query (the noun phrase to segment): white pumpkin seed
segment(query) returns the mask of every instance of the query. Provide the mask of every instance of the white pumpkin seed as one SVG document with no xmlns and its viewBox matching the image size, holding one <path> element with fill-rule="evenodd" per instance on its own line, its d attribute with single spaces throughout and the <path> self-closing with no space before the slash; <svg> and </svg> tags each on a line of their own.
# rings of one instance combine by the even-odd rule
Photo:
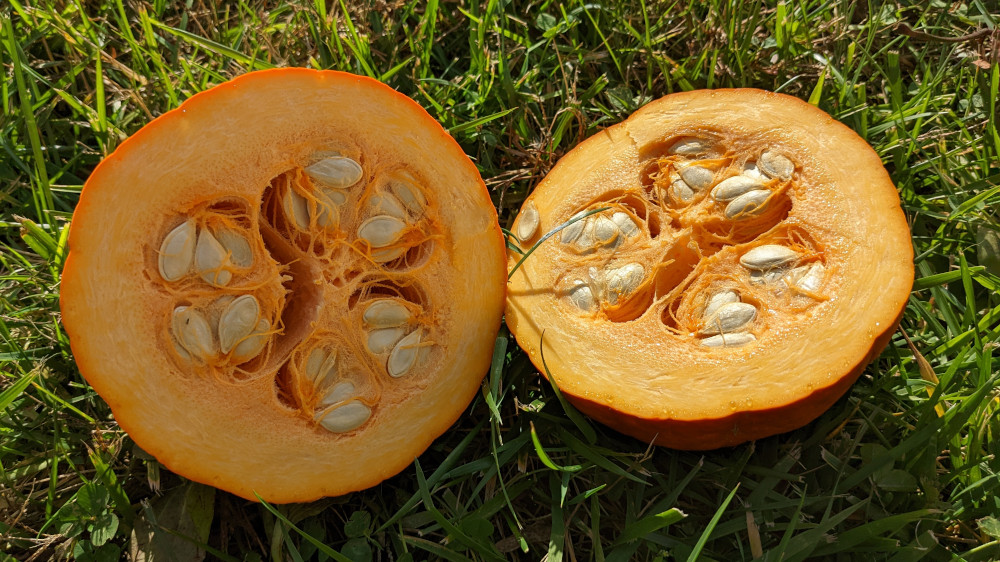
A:
<svg viewBox="0 0 1000 562">
<path fill-rule="evenodd" d="M 213 331 L 204 315 L 191 307 L 181 306 L 174 309 L 172 316 L 171 326 L 174 337 L 183 349 L 196 358 L 204 362 L 216 357 L 218 353 L 218 347 L 213 335 Z"/>
<path fill-rule="evenodd" d="M 670 185 L 670 195 L 673 200 L 682 203 L 686 203 L 691 201 L 694 199 L 695 193 L 683 179 L 677 179 Z"/>
<path fill-rule="evenodd" d="M 253 295 L 242 295 L 229 303 L 220 315 L 218 328 L 221 352 L 227 353 L 234 348 L 236 344 L 245 339 L 255 328 L 258 322 L 260 313 L 259 303 Z"/>
<path fill-rule="evenodd" d="M 611 219 L 603 215 L 599 215 L 594 221 L 594 233 L 595 241 L 600 245 L 607 245 L 613 242 L 619 236 L 619 230 L 617 226 Z"/>
<path fill-rule="evenodd" d="M 743 331 L 746 326 L 756 318 L 757 310 L 755 306 L 748 303 L 737 302 L 721 305 L 705 322 L 699 333 L 705 335 Z"/>
<path fill-rule="evenodd" d="M 316 216 L 317 223 L 320 227 L 329 229 L 339 227 L 340 211 L 340 207 L 346 203 L 347 199 L 346 191 L 334 189 L 319 189 L 316 193 L 318 201 L 317 218 Z"/>
<path fill-rule="evenodd" d="M 263 318 L 258 321 L 257 325 L 252 333 L 241 341 L 237 343 L 230 356 L 232 362 L 238 364 L 246 362 L 260 354 L 267 342 L 268 338 L 268 332 L 271 327 L 269 320 Z"/>
<path fill-rule="evenodd" d="M 761 271 L 783 266 L 793 261 L 798 258 L 799 254 L 793 250 L 785 246 L 774 244 L 767 244 L 755 247 L 742 255 L 739 260 L 742 265 L 748 269 Z"/>
<path fill-rule="evenodd" d="M 537 209 L 534 202 L 529 201 L 523 208 L 518 218 L 518 222 L 516 230 L 517 237 L 521 242 L 525 242 L 533 238 L 538 230 L 540 219 Z"/>
<path fill-rule="evenodd" d="M 310 218 L 308 204 L 307 200 L 301 195 L 289 187 L 282 199 L 284 213 L 294 226 L 303 231 L 308 230 L 310 225 Z"/>
<path fill-rule="evenodd" d="M 757 161 L 757 165 L 761 171 L 770 177 L 787 180 L 791 178 L 794 171 L 794 165 L 792 161 L 784 155 L 771 150 L 763 152 Z"/>
<path fill-rule="evenodd" d="M 755 162 L 746 162 L 743 167 L 742 175 L 756 179 L 762 181 L 766 181 L 770 179 L 769 177 L 762 173 L 758 167 Z"/>
<path fill-rule="evenodd" d="M 196 227 L 193 220 L 187 220 L 170 231 L 161 244 L 158 257 L 158 266 L 161 277 L 166 281 L 170 282 L 178 280 L 187 275 L 190 270 L 194 258 L 196 242 Z"/>
<path fill-rule="evenodd" d="M 701 190 L 710 186 L 714 176 L 713 172 L 706 168 L 696 165 L 690 165 L 683 168 L 679 171 L 681 177 L 688 186 L 695 190 Z"/>
<path fill-rule="evenodd" d="M 218 241 L 229 254 L 229 260 L 235 266 L 241 268 L 247 268 L 253 265 L 253 255 L 249 241 L 237 231 L 228 228 L 224 228 L 214 232 Z"/>
<path fill-rule="evenodd" d="M 583 227 L 581 234 L 576 238 L 573 244 L 581 253 L 588 253 L 594 250 L 595 246 L 594 223 L 594 219 L 591 217 L 582 221 Z"/>
<path fill-rule="evenodd" d="M 713 188 L 711 194 L 714 199 L 721 202 L 730 201 L 741 195 L 754 190 L 763 189 L 762 183 L 758 180 L 745 175 L 740 175 L 728 178 L 722 181 Z"/>
<path fill-rule="evenodd" d="M 377 248 L 388 246 L 397 240 L 402 232 L 406 227 L 406 223 L 398 218 L 385 215 L 379 215 L 370 218 L 363 222 L 358 228 L 357 233 L 358 237 L 367 241 L 372 247 Z"/>
<path fill-rule="evenodd" d="M 387 369 L 390 376 L 397 378 L 406 375 L 419 360 L 425 348 L 420 345 L 422 334 L 419 329 L 412 332 L 398 342 L 392 350 L 387 361 Z"/>
<path fill-rule="evenodd" d="M 577 281 L 578 284 L 571 289 L 568 294 L 570 301 L 580 309 L 588 312 L 594 309 L 596 302 L 594 298 L 593 292 L 590 287 L 581 281 Z"/>
<path fill-rule="evenodd" d="M 825 266 L 819 262 L 815 262 L 807 266 L 801 266 L 792 270 L 794 282 L 794 286 L 802 291 L 810 293 L 816 293 L 822 284 L 825 276 Z M 800 272 L 795 276 L 797 270 Z"/>
<path fill-rule="evenodd" d="M 329 157 L 308 166 L 304 169 L 306 173 L 313 180 L 328 187 L 337 188 L 346 188 L 355 184 L 361 179 L 363 172 L 360 164 L 352 159 L 344 157 Z"/>
<path fill-rule="evenodd" d="M 349 381 L 341 381 L 336 384 L 329 390 L 318 404 L 319 408 L 326 408 L 351 399 L 356 395 L 356 389 L 354 384 Z"/>
<path fill-rule="evenodd" d="M 218 286 L 228 285 L 232 277 L 231 272 L 224 268 L 229 264 L 228 252 L 206 227 L 199 232 L 195 253 L 195 266 L 202 279 L 208 283 Z"/>
<path fill-rule="evenodd" d="M 336 364 L 337 354 L 336 350 L 327 350 L 321 347 L 316 347 L 310 353 L 305 364 L 303 372 L 305 376 L 314 386 L 318 387 L 322 386 L 336 374 Z"/>
<path fill-rule="evenodd" d="M 730 219 L 741 218 L 755 214 L 763 209 L 766 202 L 771 195 L 770 191 L 761 189 L 750 191 L 739 196 L 729 202 L 724 212 L 725 216 Z"/>
<path fill-rule="evenodd" d="M 401 327 L 394 327 L 392 328 L 385 328 L 372 330 L 368 335 L 367 346 L 370 352 L 377 355 L 390 350 L 402 339 L 406 331 Z"/>
<path fill-rule="evenodd" d="M 706 319 L 710 317 L 723 305 L 738 302 L 740 302 L 740 297 L 734 290 L 723 290 L 712 295 L 708 300 L 702 315 Z"/>
<path fill-rule="evenodd" d="M 750 343 L 756 341 L 755 335 L 743 332 L 738 333 L 720 334 L 708 337 L 701 340 L 701 345 L 708 347 L 739 347 Z"/>
<path fill-rule="evenodd" d="M 394 260 L 404 255 L 408 249 L 405 248 L 387 248 L 383 249 L 378 249 L 371 252 L 372 260 L 378 263 L 383 263 Z"/>
<path fill-rule="evenodd" d="M 586 220 L 578 220 L 570 224 L 560 231 L 560 240 L 562 243 L 569 244 L 574 242 L 582 234 L 585 227 Z M 585 215 L 585 211 L 573 215 L 570 220 L 577 219 Z"/>
<path fill-rule="evenodd" d="M 706 144 L 700 140 L 692 138 L 682 138 L 676 142 L 669 148 L 669 153 L 684 156 L 693 156 L 702 154 L 706 152 L 708 148 Z"/>
<path fill-rule="evenodd" d="M 402 204 L 396 197 L 387 193 L 382 194 L 375 194 L 369 199 L 368 204 L 372 214 L 380 214 L 395 217 L 404 220 L 407 218 L 407 213 Z"/>
<path fill-rule="evenodd" d="M 768 284 L 777 282 L 783 279 L 786 274 L 786 269 L 779 267 L 777 268 L 762 271 L 754 270 L 750 271 L 750 282 L 753 284 Z"/>
<path fill-rule="evenodd" d="M 605 297 L 610 304 L 615 305 L 622 299 L 633 293 L 641 284 L 645 277 L 645 271 L 642 265 L 635 263 L 630 263 L 621 267 L 607 271 Z"/>
<path fill-rule="evenodd" d="M 611 219 L 623 234 L 627 237 L 631 237 L 639 234 L 640 230 L 628 213 L 618 211 L 613 213 Z"/>
<path fill-rule="evenodd" d="M 385 328 L 401 326 L 407 324 L 410 320 L 412 315 L 409 309 L 397 301 L 390 299 L 379 299 L 372 302 L 368 305 L 363 314 L 363 320 L 366 325 L 378 328 Z"/>
<path fill-rule="evenodd" d="M 335 433 L 345 433 L 356 429 L 365 423 L 371 416 L 371 409 L 363 403 L 356 401 L 352 401 L 341 406 L 334 408 L 327 413 L 318 413 L 316 417 L 324 428 Z"/>
<path fill-rule="evenodd" d="M 390 189 L 404 206 L 412 213 L 416 216 L 422 215 L 426 204 L 426 199 L 419 189 L 411 183 L 407 181 L 395 181 L 390 185 Z"/>
</svg>

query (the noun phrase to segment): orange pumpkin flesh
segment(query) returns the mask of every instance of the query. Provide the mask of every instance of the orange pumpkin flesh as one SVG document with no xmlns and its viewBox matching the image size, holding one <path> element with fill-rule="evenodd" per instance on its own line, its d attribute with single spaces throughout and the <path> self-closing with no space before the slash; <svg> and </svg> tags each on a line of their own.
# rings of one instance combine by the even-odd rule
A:
<svg viewBox="0 0 1000 562">
<path fill-rule="evenodd" d="M 62 286 L 62 315 L 79 368 L 135 441 L 174 472 L 248 498 L 279 502 L 305 501 L 367 488 L 402 470 L 456 420 L 474 395 L 489 365 L 504 299 L 504 245 L 494 209 L 477 170 L 450 136 L 414 101 L 373 80 L 337 72 L 285 69 L 252 73 L 197 95 L 141 130 L 98 166 L 85 186 L 73 222 Z"/>
<path fill-rule="evenodd" d="M 716 90 L 671 95 L 646 105 L 624 122 L 595 135 L 566 155 L 528 197 L 513 228 L 525 249 L 582 212 L 599 211 L 565 227 L 543 243 L 514 272 L 508 287 L 506 322 L 540 371 L 547 369 L 560 388 L 579 409 L 607 425 L 645 441 L 680 449 L 713 449 L 787 431 L 806 424 L 834 404 L 887 343 L 900 317 L 913 281 L 912 249 L 907 224 L 895 189 L 876 154 L 861 138 L 820 110 L 792 97 L 754 90 Z M 522 256 L 511 250 L 507 266 L 512 269 Z"/>
</svg>

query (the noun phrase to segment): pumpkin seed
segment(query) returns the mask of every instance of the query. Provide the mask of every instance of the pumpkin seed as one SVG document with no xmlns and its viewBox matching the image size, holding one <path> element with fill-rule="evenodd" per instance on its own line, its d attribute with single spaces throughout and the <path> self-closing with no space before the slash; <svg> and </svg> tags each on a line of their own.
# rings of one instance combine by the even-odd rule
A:
<svg viewBox="0 0 1000 562">
<path fill-rule="evenodd" d="M 378 263 L 384 263 L 398 258 L 405 254 L 407 250 L 406 248 L 388 248 L 376 250 L 371 252 L 372 260 Z"/>
<path fill-rule="evenodd" d="M 748 269 L 760 271 L 768 270 L 785 265 L 798 258 L 799 254 L 790 248 L 781 245 L 771 244 L 767 244 L 755 247 L 742 255 L 739 260 L 742 265 Z"/>
<path fill-rule="evenodd" d="M 611 219 L 602 215 L 595 218 L 593 227 L 595 240 L 599 245 L 607 245 L 614 241 L 619 236 L 619 230 L 617 226 Z"/>
<path fill-rule="evenodd" d="M 171 325 L 173 335 L 182 348 L 192 356 L 204 362 L 216 357 L 218 353 L 218 347 L 213 335 L 213 331 L 204 315 L 193 308 L 188 306 L 179 306 L 173 310 Z"/>
<path fill-rule="evenodd" d="M 739 347 L 755 341 L 756 341 L 755 335 L 747 333 L 741 332 L 740 333 L 718 334 L 701 340 L 701 345 L 708 347 Z"/>
<path fill-rule="evenodd" d="M 367 346 L 370 352 L 374 354 L 381 354 L 393 348 L 406 333 L 403 327 L 393 327 L 391 328 L 382 328 L 373 330 L 368 333 Z"/>
<path fill-rule="evenodd" d="M 579 222 L 583 223 L 583 228 L 580 235 L 575 240 L 573 244 L 577 249 L 583 253 L 588 253 L 593 250 L 595 246 L 594 227 L 594 221 L 592 217 Z"/>
<path fill-rule="evenodd" d="M 355 184 L 361 179 L 363 172 L 359 163 L 347 157 L 328 157 L 308 166 L 304 170 L 311 179 L 328 187 L 339 188 L 346 188 Z"/>
<path fill-rule="evenodd" d="M 642 265 L 635 263 L 630 263 L 620 267 L 609 271 L 606 280 L 606 289 L 605 293 L 606 299 L 612 305 L 617 304 L 619 300 L 633 293 L 641 284 L 645 277 L 645 271 Z"/>
<path fill-rule="evenodd" d="M 575 241 L 582 234 L 585 227 L 586 220 L 578 220 L 570 224 L 560 231 L 560 240 L 562 243 L 569 244 Z M 585 211 L 573 215 L 570 220 L 577 219 L 585 215 Z"/>
<path fill-rule="evenodd" d="M 316 347 L 310 353 L 305 364 L 303 372 L 305 376 L 313 385 L 318 387 L 335 375 L 337 353 L 334 349 L 329 351 L 321 347 Z"/>
<path fill-rule="evenodd" d="M 757 179 L 744 175 L 739 175 L 728 178 L 722 181 L 714 187 L 711 193 L 714 199 L 721 202 L 730 201 L 750 191 L 763 189 L 763 185 Z"/>
<path fill-rule="evenodd" d="M 397 240 L 405 227 L 406 223 L 395 217 L 384 215 L 378 215 L 363 222 L 359 227 L 357 231 L 358 237 L 367 241 L 372 247 L 377 248 L 388 246 Z"/>
<path fill-rule="evenodd" d="M 540 219 L 537 209 L 534 202 L 528 202 L 524 207 L 518 219 L 517 231 L 516 233 L 519 240 L 523 242 L 527 241 L 534 237 L 538 230 Z"/>
<path fill-rule="evenodd" d="M 220 315 L 218 328 L 221 352 L 227 353 L 234 348 L 236 344 L 244 340 L 255 328 L 258 322 L 260 313 L 259 303 L 253 295 L 242 295 L 229 303 Z"/>
<path fill-rule="evenodd" d="M 390 189 L 404 206 L 412 213 L 416 216 L 422 215 L 426 204 L 426 199 L 419 189 L 407 181 L 396 181 L 391 184 Z"/>
<path fill-rule="evenodd" d="M 253 255 L 249 241 L 237 231 L 228 228 L 224 228 L 215 232 L 216 239 L 229 254 L 229 261 L 238 268 L 247 268 L 253 265 Z"/>
<path fill-rule="evenodd" d="M 695 190 L 701 190 L 709 187 L 714 177 L 713 171 L 697 165 L 690 165 L 683 168 L 679 171 L 681 177 L 688 186 Z"/>
<path fill-rule="evenodd" d="M 319 407 L 324 408 L 349 400 L 356 395 L 356 389 L 354 384 L 349 381 L 341 381 L 336 384 L 329 390 L 318 404 Z"/>
<path fill-rule="evenodd" d="M 233 363 L 238 364 L 246 362 L 260 354 L 267 342 L 267 333 L 271 326 L 269 320 L 261 318 L 258 322 L 256 327 L 252 333 L 237 344 L 233 350 L 230 356 Z"/>
<path fill-rule="evenodd" d="M 369 199 L 368 206 L 372 209 L 373 215 L 377 213 L 394 217 L 404 220 L 407 218 L 407 213 L 402 204 L 395 196 L 386 193 L 384 194 L 375 194 Z"/>
<path fill-rule="evenodd" d="M 583 311 L 592 311 L 594 308 L 596 303 L 591 288 L 582 281 L 577 281 L 579 284 L 570 289 L 568 296 L 571 302 Z"/>
<path fill-rule="evenodd" d="M 341 406 L 334 408 L 327 413 L 316 414 L 321 426 L 330 431 L 336 433 L 344 433 L 356 429 L 365 423 L 371 416 L 371 409 L 363 403 L 356 401 L 352 401 Z"/>
<path fill-rule="evenodd" d="M 397 378 L 407 374 L 416 363 L 422 354 L 424 347 L 420 346 L 421 340 L 421 330 L 415 330 L 399 341 L 392 350 L 387 361 L 387 369 L 390 376 Z"/>
<path fill-rule="evenodd" d="M 640 232 L 639 228 L 632 219 L 628 213 L 619 211 L 613 213 L 611 219 L 623 234 L 627 237 L 631 237 L 636 235 Z"/>
<path fill-rule="evenodd" d="M 228 252 L 207 228 L 199 232 L 195 253 L 195 267 L 203 280 L 215 286 L 223 286 L 228 284 L 232 277 L 231 272 L 223 268 L 228 264 Z"/>
<path fill-rule="evenodd" d="M 710 317 L 723 305 L 737 302 L 741 302 L 739 296 L 735 291 L 729 290 L 723 290 L 712 295 L 708 300 L 702 315 L 706 319 Z"/>
<path fill-rule="evenodd" d="M 187 220 L 170 231 L 161 244 L 158 257 L 158 266 L 161 277 L 166 281 L 170 282 L 178 280 L 185 276 L 190 270 L 194 257 L 196 241 L 196 228 L 193 220 Z"/>
<path fill-rule="evenodd" d="M 763 271 L 753 270 L 750 273 L 750 282 L 753 284 L 768 284 L 776 282 L 783 279 L 786 274 L 786 270 L 783 268 L 775 268 Z"/>
<path fill-rule="evenodd" d="M 319 189 L 316 193 L 319 206 L 316 219 L 319 226 L 328 229 L 337 227 L 339 225 L 340 213 L 340 207 L 347 202 L 347 196 L 344 191 L 335 189 Z"/>
<path fill-rule="evenodd" d="M 767 175 L 773 178 L 778 178 L 786 180 L 790 179 L 794 171 L 794 165 L 792 161 L 784 155 L 777 152 L 768 150 L 761 154 L 757 162 L 757 166 Z"/>
<path fill-rule="evenodd" d="M 742 175 L 762 181 L 766 181 L 770 179 L 770 178 L 761 172 L 755 162 L 746 162 L 744 165 Z"/>
<path fill-rule="evenodd" d="M 739 218 L 752 215 L 763 209 L 766 202 L 772 193 L 767 190 L 752 190 L 731 200 L 724 211 L 725 216 L 730 219 Z"/>
<path fill-rule="evenodd" d="M 310 218 L 307 200 L 301 195 L 289 187 L 282 199 L 283 209 L 286 216 L 298 230 L 305 231 L 309 229 L 310 223 Z"/>
<path fill-rule="evenodd" d="M 685 203 L 689 202 L 694 199 L 695 193 L 683 179 L 678 179 L 671 183 L 670 190 L 671 198 L 678 202 Z"/>
<path fill-rule="evenodd" d="M 363 320 L 366 325 L 378 328 L 384 328 L 401 326 L 409 322 L 412 316 L 410 310 L 406 307 L 398 302 L 390 299 L 378 299 L 369 304 L 363 314 Z"/>
<path fill-rule="evenodd" d="M 801 266 L 792 270 L 794 282 L 794 286 L 802 291 L 810 293 L 816 293 L 822 284 L 825 276 L 825 266 L 819 262 L 815 262 L 807 266 Z M 798 274 L 796 276 L 796 270 L 798 270 Z"/>
<path fill-rule="evenodd" d="M 736 302 L 722 305 L 705 322 L 699 333 L 705 335 L 736 332 L 741 331 L 751 322 L 756 318 L 757 310 L 755 306 L 748 303 Z"/>
<path fill-rule="evenodd" d="M 705 143 L 700 140 L 692 138 L 682 138 L 673 144 L 668 151 L 672 154 L 684 156 L 693 156 L 702 154 L 706 152 L 708 148 Z"/>
</svg>

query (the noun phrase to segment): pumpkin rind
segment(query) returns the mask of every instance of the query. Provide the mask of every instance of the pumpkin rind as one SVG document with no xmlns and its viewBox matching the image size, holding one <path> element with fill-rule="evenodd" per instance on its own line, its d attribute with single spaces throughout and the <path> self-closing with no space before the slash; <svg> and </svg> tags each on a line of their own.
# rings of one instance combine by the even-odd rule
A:
<svg viewBox="0 0 1000 562">
<path fill-rule="evenodd" d="M 86 183 L 73 219 L 61 296 L 63 318 L 80 372 L 108 403 L 119 423 L 139 445 L 176 473 L 248 498 L 279 502 L 305 501 L 367 488 L 401 471 L 457 419 L 474 395 L 488 367 L 504 303 L 504 244 L 488 194 L 475 166 L 442 127 L 412 100 L 373 80 L 340 72 L 281 69 L 251 73 L 199 94 L 135 133 L 97 167 Z M 232 280 L 215 287 L 194 273 L 168 283 L 157 268 L 162 240 L 189 216 L 197 220 L 199 233 L 236 228 L 253 250 L 253 267 L 232 267 Z M 266 346 L 247 363 L 228 355 L 201 363 L 178 341 L 171 310 L 198 305 L 209 324 L 217 323 L 228 302 L 250 293 L 258 301 Z M 417 312 L 404 331 L 424 330 L 423 347 L 404 378 L 390 377 L 384 367 L 388 355 L 367 352 L 362 308 L 377 298 L 397 299 Z M 310 350 L 322 347 L 337 350 L 336 377 L 352 377 L 372 415 L 357 428 L 335 433 L 319 425 L 323 396 L 339 378 L 310 385 L 303 376 Z M 359 222 L 386 211 L 372 202 L 372 194 L 392 191 L 395 181 L 407 182 L 425 201 L 424 211 L 406 214 L 406 239 L 398 241 L 402 258 L 384 261 L 372 260 L 378 250 L 356 236 Z M 363 177 L 351 190 L 336 227 L 331 225 L 318 180 L 306 178 L 302 169 L 334 151 L 361 164 Z M 302 233 L 281 205 L 280 194 L 303 189 L 312 221 Z M 240 327 L 257 309 L 247 305 L 229 312 L 225 319 Z M 228 339 L 230 348 L 248 338 L 238 329 Z M 224 251 L 218 259 L 236 258 Z"/>
<path fill-rule="evenodd" d="M 540 234 L 553 230 L 583 211 L 597 211 L 594 217 L 624 211 L 641 230 L 639 235 L 583 251 L 555 235 L 536 249 L 510 277 L 506 322 L 540 371 L 548 372 L 573 404 L 602 423 L 645 441 L 680 449 L 714 449 L 795 429 L 818 417 L 848 389 L 887 343 L 902 314 L 913 280 L 912 249 L 907 224 L 895 189 L 875 152 L 853 132 L 814 106 L 785 95 L 744 89 L 689 92 L 671 95 L 648 104 L 621 123 L 592 136 L 561 159 L 525 202 L 538 216 Z M 733 347 L 711 347 L 704 341 L 720 328 L 703 315 L 711 295 L 731 289 L 756 310 L 754 317 L 734 319 L 730 334 L 744 334 Z M 723 179 L 746 175 L 762 178 L 764 208 L 728 217 L 735 196 L 712 191 Z M 794 250 L 794 263 L 753 270 L 739 261 L 751 249 L 769 244 Z M 710 168 L 712 181 L 706 188 L 675 191 L 668 176 L 695 165 Z M 625 264 L 640 264 L 644 277 L 634 292 L 621 292 L 611 279 Z M 790 276 L 791 266 L 817 264 L 820 287 L 799 288 Z M 590 311 L 569 297 L 573 287 L 586 285 L 604 296 Z M 791 159 L 793 171 L 771 169 L 770 177 L 750 164 L 781 166 L 776 155 Z M 691 139 L 704 141 L 715 153 L 680 154 Z M 509 251 L 508 269 L 521 259 L 520 253 Z"/>
</svg>

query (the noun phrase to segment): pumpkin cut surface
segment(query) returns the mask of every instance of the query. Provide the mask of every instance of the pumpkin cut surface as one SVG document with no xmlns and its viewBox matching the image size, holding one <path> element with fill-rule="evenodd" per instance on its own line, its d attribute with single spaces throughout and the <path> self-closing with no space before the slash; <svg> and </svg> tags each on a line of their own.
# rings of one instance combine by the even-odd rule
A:
<svg viewBox="0 0 1000 562">
<path fill-rule="evenodd" d="M 913 282 L 912 245 L 897 193 L 875 152 L 853 132 L 817 108 L 789 96 L 754 90 L 715 90 L 670 95 L 645 106 L 622 123 L 596 134 L 562 158 L 524 203 L 512 230 L 524 252 L 549 232 L 553 234 L 511 273 L 505 321 L 541 372 L 546 372 L 579 409 L 609 426 L 648 442 L 681 449 L 713 449 L 795 429 L 816 418 L 843 394 L 888 341 L 898 322 Z M 512 271 L 523 255 L 509 250 L 508 266 Z"/>
<path fill-rule="evenodd" d="M 402 470 L 456 420 L 473 397 L 490 362 L 504 301 L 504 244 L 491 200 L 475 167 L 452 138 L 416 103 L 379 82 L 343 73 L 284 69 L 251 73 L 196 96 L 142 129 L 97 167 L 85 186 L 73 221 L 61 295 L 63 317 L 81 373 L 110 405 L 117 420 L 137 443 L 178 474 L 248 497 L 277 502 L 305 501 L 366 488 Z"/>
</svg>

